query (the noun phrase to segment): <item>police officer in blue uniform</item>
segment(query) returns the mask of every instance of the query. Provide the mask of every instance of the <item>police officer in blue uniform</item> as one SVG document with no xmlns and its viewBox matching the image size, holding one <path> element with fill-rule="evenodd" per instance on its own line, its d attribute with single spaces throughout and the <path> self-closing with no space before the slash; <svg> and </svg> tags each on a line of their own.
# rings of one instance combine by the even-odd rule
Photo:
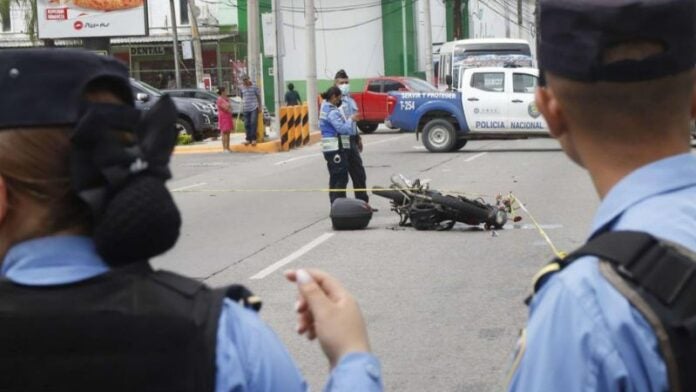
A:
<svg viewBox="0 0 696 392">
<path fill-rule="evenodd" d="M 164 96 L 145 115 L 135 108 L 126 67 L 116 60 L 79 50 L 34 49 L 0 51 L 0 172 L 0 370 L 0 391 L 307 391 L 307 385 L 281 342 L 256 313 L 260 304 L 242 285 L 213 290 L 197 281 L 164 271 L 154 271 L 147 261 L 175 245 L 181 224 L 180 214 L 164 183 L 171 175 L 167 164 L 174 147 L 176 110 L 169 96 Z M 379 362 L 369 353 L 365 335 L 355 334 L 348 344 L 335 336 L 332 341 L 321 340 L 327 335 L 320 322 L 312 328 L 328 355 L 333 369 L 326 391 L 381 391 Z M 296 273 L 302 288 L 316 299 L 322 294 L 306 273 Z M 350 313 L 334 313 L 360 321 L 356 305 Z M 313 272 L 314 278 L 331 279 Z M 331 306 L 328 301 L 314 303 Z"/>
<path fill-rule="evenodd" d="M 354 189 L 362 189 L 354 192 L 356 198 L 369 203 L 369 198 L 368 193 L 363 189 L 367 188 L 366 177 L 366 172 L 361 155 L 363 148 L 362 139 L 358 132 L 357 123 L 358 122 L 354 122 L 350 136 L 350 148 L 347 152 L 348 164 L 348 171 L 353 184 Z M 345 70 L 341 69 L 336 73 L 334 81 L 336 87 L 340 88 L 342 95 L 342 104 L 340 109 L 345 118 L 353 118 L 357 121 L 359 116 L 357 104 L 350 94 L 350 89 L 349 78 Z"/>
<path fill-rule="evenodd" d="M 692 0 L 625 0 L 603 1 L 579 0 L 540 0 L 540 21 L 539 62 L 546 86 L 537 90 L 537 104 L 551 131 L 570 159 L 587 170 L 601 199 L 589 236 L 593 239 L 627 230 L 646 233 L 692 252 L 696 250 L 696 157 L 690 153 L 689 123 L 696 110 L 694 66 L 696 62 L 696 3 Z M 606 260 L 591 256 L 579 257 L 560 271 L 544 274 L 531 301 L 527 327 L 519 343 L 509 386 L 510 391 L 652 391 L 685 390 L 674 376 L 674 357 L 666 354 L 664 343 L 665 335 L 657 333 L 654 325 L 624 292 Z M 627 244 L 613 243 L 614 251 Z"/>
<path fill-rule="evenodd" d="M 354 147 L 349 137 L 354 133 L 355 115 L 347 117 L 338 109 L 343 105 L 341 89 L 333 85 L 321 96 L 324 100 L 321 106 L 319 124 L 322 136 L 321 145 L 329 173 L 329 188 L 333 190 L 329 194 L 331 205 L 338 198 L 346 198 L 345 190 L 347 186 L 349 173 L 349 158 L 350 150 Z"/>
</svg>

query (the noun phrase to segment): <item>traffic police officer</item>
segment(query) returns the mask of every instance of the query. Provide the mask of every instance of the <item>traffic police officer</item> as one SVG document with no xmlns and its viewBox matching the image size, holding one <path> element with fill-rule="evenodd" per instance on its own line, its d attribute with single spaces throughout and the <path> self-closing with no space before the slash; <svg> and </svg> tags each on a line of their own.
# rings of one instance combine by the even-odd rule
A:
<svg viewBox="0 0 696 392">
<path fill-rule="evenodd" d="M 692 0 L 619 0 L 607 1 L 585 0 L 540 0 L 540 21 L 539 64 L 547 85 L 537 90 L 537 105 L 569 158 L 587 170 L 602 201 L 592 223 L 590 239 L 611 231 L 628 230 L 645 232 L 696 252 L 696 157 L 690 154 L 689 123 L 696 110 L 694 95 L 694 66 L 696 62 L 696 3 Z M 671 372 L 660 349 L 663 336 L 659 338 L 646 319 L 606 277 L 604 266 L 596 257 L 581 257 L 561 271 L 547 276 L 532 299 L 527 327 L 520 340 L 509 386 L 510 391 L 657 391 L 678 390 L 667 375 Z"/>
<path fill-rule="evenodd" d="M 181 217 L 164 183 L 170 176 L 168 162 L 174 146 L 176 107 L 166 94 L 145 115 L 135 109 L 126 66 L 113 59 L 78 50 L 32 49 L 0 51 L 0 172 L 0 256 L 2 260 L 0 286 L 0 391 L 304 391 L 308 388 L 284 346 L 254 311 L 259 304 L 241 285 L 212 290 L 200 282 L 164 271 L 153 271 L 147 260 L 169 250 L 178 239 Z M 331 361 L 335 367 L 326 390 L 382 390 L 378 362 L 364 350 L 335 352 Z M 365 341 L 355 347 L 367 348 Z"/>
<path fill-rule="evenodd" d="M 353 146 L 350 140 L 350 136 L 353 132 L 355 115 L 346 118 L 339 108 L 343 105 L 341 89 L 333 85 L 321 96 L 324 100 L 321 107 L 319 125 L 322 136 L 322 151 L 326 160 L 330 178 L 329 183 L 329 196 L 331 204 L 338 198 L 345 198 L 349 172 L 349 152 Z"/>
<path fill-rule="evenodd" d="M 354 122 L 350 136 L 350 148 L 347 152 L 348 166 L 348 171 L 353 184 L 354 189 L 362 189 L 354 192 L 356 198 L 369 203 L 369 198 L 368 193 L 363 189 L 367 188 L 366 179 L 366 173 L 361 156 L 362 148 L 362 139 L 358 133 L 357 122 Z M 350 94 L 350 88 L 349 79 L 345 70 L 341 69 L 336 73 L 334 81 L 335 85 L 341 90 L 342 96 L 342 104 L 339 110 L 344 114 L 344 118 L 353 118 L 357 121 L 359 114 L 357 104 Z"/>
</svg>

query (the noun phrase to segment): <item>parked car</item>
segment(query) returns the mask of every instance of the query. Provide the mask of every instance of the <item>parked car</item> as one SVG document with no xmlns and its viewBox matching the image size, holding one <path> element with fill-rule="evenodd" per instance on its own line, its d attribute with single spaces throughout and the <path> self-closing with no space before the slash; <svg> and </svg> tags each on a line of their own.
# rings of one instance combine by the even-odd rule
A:
<svg viewBox="0 0 696 392">
<path fill-rule="evenodd" d="M 216 136 L 218 132 L 218 120 L 215 105 L 206 100 L 194 98 L 189 98 L 171 97 L 176 106 L 178 113 L 178 118 L 176 123 L 177 129 L 180 133 L 184 132 L 190 135 L 196 140 L 201 140 L 205 137 Z M 131 78 L 130 80 L 136 103 L 136 107 L 143 110 L 149 110 L 165 93 L 144 82 L 136 80 Z"/>
<path fill-rule="evenodd" d="M 202 99 L 215 104 L 217 100 L 218 95 L 211 91 L 203 89 L 195 89 L 167 89 L 162 91 L 173 97 Z M 233 96 L 235 97 L 229 97 L 233 115 L 238 115 L 242 110 L 242 101 L 241 97 Z M 263 114 L 264 118 L 264 123 L 266 126 L 270 125 L 271 120 L 270 115 L 265 105 Z M 217 107 L 215 105 L 215 110 L 217 111 Z"/>
<path fill-rule="evenodd" d="M 538 137 L 550 137 L 548 126 L 538 110 L 534 101 L 534 92 L 537 85 L 538 70 L 534 68 L 519 68 L 487 67 L 462 69 L 456 92 L 432 92 L 428 93 L 394 92 L 390 93 L 396 102 L 392 112 L 386 122 L 387 126 L 423 134 L 423 143 L 430 152 L 440 152 L 455 151 L 464 147 L 469 139 L 504 139 Z"/>
<path fill-rule="evenodd" d="M 393 106 L 393 100 L 389 100 L 389 93 L 393 91 L 416 92 L 433 92 L 437 91 L 436 87 L 426 81 L 412 77 L 380 77 L 369 79 L 366 84 L 363 91 L 358 93 L 351 93 L 352 97 L 356 101 L 361 119 L 358 123 L 358 128 L 364 133 L 372 133 L 376 130 L 380 123 L 383 123 L 391 111 L 390 102 Z"/>
</svg>

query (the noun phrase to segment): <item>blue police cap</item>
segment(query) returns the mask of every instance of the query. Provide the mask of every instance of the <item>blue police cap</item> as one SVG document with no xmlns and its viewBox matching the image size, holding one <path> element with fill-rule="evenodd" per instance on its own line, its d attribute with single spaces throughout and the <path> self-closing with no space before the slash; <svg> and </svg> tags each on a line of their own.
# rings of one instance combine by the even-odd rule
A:
<svg viewBox="0 0 696 392">
<path fill-rule="evenodd" d="M 562 77 L 583 82 L 607 81 L 612 82 L 633 82 L 657 79 L 689 70 L 696 64 L 696 1 L 692 0 L 540 0 L 538 57 L 540 69 Z M 642 60 L 623 60 L 606 64 L 602 57 L 607 49 L 630 42 L 647 42 L 659 44 L 663 50 Z"/>
<path fill-rule="evenodd" d="M 113 58 L 99 55 L 84 50 L 68 49 L 31 49 L 27 50 L 0 50 L 0 129 L 48 126 L 63 126 L 76 124 L 84 107 L 84 93 L 89 84 L 107 80 L 109 88 L 129 105 L 133 106 L 133 95 L 129 83 L 128 71 L 125 65 Z"/>
</svg>

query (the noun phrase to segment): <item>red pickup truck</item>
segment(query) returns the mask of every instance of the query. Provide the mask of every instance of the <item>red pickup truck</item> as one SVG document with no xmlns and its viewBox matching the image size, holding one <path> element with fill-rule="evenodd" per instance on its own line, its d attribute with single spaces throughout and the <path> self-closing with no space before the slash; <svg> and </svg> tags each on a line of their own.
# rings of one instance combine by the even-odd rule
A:
<svg viewBox="0 0 696 392">
<path fill-rule="evenodd" d="M 379 77 L 370 79 L 365 83 L 364 91 L 357 93 L 351 93 L 352 97 L 356 101 L 361 119 L 357 125 L 361 132 L 369 134 L 374 132 L 380 123 L 383 123 L 390 113 L 392 108 L 389 106 L 394 104 L 395 100 L 389 97 L 389 92 L 394 91 L 422 92 L 437 91 L 437 88 L 425 81 L 414 77 Z"/>
</svg>

